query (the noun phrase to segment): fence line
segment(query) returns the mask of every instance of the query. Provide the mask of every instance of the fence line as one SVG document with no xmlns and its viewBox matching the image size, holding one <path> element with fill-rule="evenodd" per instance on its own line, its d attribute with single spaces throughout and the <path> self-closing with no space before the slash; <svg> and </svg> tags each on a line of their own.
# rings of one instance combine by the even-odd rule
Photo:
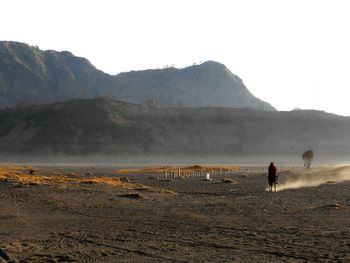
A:
<svg viewBox="0 0 350 263">
<path fill-rule="evenodd" d="M 169 170 L 164 170 L 164 178 L 180 178 L 178 177 L 185 178 L 206 177 L 207 172 L 212 176 L 225 176 L 244 175 L 267 174 L 268 170 L 268 166 L 242 166 L 235 169 L 226 169 L 222 168 L 213 170 L 203 171 L 205 170 L 200 170 L 188 171 L 179 169 L 175 170 L 167 171 Z M 283 166 L 279 166 L 276 171 L 279 173 L 296 170 L 299 167 L 291 165 L 287 165 Z"/>
</svg>

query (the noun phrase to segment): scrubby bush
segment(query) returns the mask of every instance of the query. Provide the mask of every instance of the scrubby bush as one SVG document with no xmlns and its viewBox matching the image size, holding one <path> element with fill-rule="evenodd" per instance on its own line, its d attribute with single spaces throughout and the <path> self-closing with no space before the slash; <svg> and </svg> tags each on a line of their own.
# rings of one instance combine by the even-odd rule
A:
<svg viewBox="0 0 350 263">
<path fill-rule="evenodd" d="M 302 157 L 304 161 L 304 167 L 308 168 L 308 170 L 311 166 L 311 163 L 314 158 L 314 152 L 311 150 L 307 150 L 307 151 L 303 153 Z"/>
</svg>

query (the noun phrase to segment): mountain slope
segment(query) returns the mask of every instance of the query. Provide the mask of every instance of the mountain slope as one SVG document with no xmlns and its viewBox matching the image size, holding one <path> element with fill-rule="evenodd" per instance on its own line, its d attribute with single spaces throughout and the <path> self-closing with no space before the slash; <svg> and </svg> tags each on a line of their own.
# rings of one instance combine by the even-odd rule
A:
<svg viewBox="0 0 350 263">
<path fill-rule="evenodd" d="M 99 96 L 105 96 L 124 101 L 161 107 L 216 107 L 251 108 L 263 110 L 275 110 L 271 105 L 256 98 L 250 93 L 239 78 L 233 74 L 222 64 L 210 61 L 203 64 L 182 69 L 168 68 L 160 70 L 154 70 L 134 71 L 111 76 L 95 68 L 87 59 L 77 57 L 69 52 L 43 51 L 37 48 L 21 43 L 6 41 L 0 41 L 0 107 L 12 106 L 21 103 L 41 103 L 65 100 L 73 98 L 91 98 Z"/>
<path fill-rule="evenodd" d="M 102 89 L 112 85 L 112 77 L 96 69 L 88 60 L 74 56 L 68 52 L 42 51 L 35 47 L 32 47 L 25 44 L 14 42 L 6 42 L 2 41 L 0 44 L 0 106 L 11 106 L 21 102 L 30 103 L 36 103 L 49 102 L 71 98 L 83 98 L 92 97 L 98 95 L 98 89 Z"/>
<path fill-rule="evenodd" d="M 350 119 L 322 112 L 312 111 L 270 112 L 242 109 L 220 108 L 167 108 L 161 109 L 105 99 L 89 99 L 87 100 L 75 100 L 48 105 L 30 106 L 21 106 L 0 111 L 0 152 L 3 158 L 19 155 L 40 156 L 54 156 L 58 155 L 85 156 L 96 154 L 119 156 L 151 155 L 174 156 L 269 156 L 292 155 L 299 156 L 306 149 L 312 147 L 315 151 L 317 156 L 331 157 L 350 156 Z"/>
<path fill-rule="evenodd" d="M 121 100 L 150 105 L 154 106 L 171 107 L 180 105 L 187 107 L 222 107 L 245 108 L 252 108 L 262 110 L 275 110 L 272 106 L 254 97 L 243 84 L 242 80 L 233 74 L 222 64 L 213 61 L 209 61 L 199 65 L 193 66 L 182 69 L 170 68 L 159 70 L 154 70 L 138 71 L 120 74 L 115 77 L 117 89 L 109 91 L 112 96 Z"/>
</svg>

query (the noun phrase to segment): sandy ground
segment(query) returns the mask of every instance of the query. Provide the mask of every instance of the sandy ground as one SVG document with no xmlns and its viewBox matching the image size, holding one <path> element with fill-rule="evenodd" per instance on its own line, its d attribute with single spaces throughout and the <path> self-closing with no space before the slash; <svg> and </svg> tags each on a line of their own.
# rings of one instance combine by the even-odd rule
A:
<svg viewBox="0 0 350 263">
<path fill-rule="evenodd" d="M 286 172 L 280 174 L 279 185 L 282 190 L 276 193 L 266 192 L 266 175 L 239 175 L 229 176 L 231 182 L 222 182 L 223 176 L 214 176 L 211 181 L 205 181 L 201 178 L 194 178 L 159 180 L 148 174 L 135 174 L 121 175 L 129 178 L 130 182 L 112 184 L 105 181 L 92 180 L 91 178 L 116 178 L 115 167 L 109 166 L 86 166 L 47 166 L 33 167 L 40 176 L 66 176 L 66 180 L 41 183 L 21 183 L 17 180 L 3 178 L 0 182 L 0 262 L 350 262 L 350 181 L 349 168 L 331 169 L 317 169 L 310 172 Z M 25 173 L 28 168 L 4 169 L 3 176 L 19 173 Z M 300 188 L 309 185 L 314 187 Z"/>
</svg>

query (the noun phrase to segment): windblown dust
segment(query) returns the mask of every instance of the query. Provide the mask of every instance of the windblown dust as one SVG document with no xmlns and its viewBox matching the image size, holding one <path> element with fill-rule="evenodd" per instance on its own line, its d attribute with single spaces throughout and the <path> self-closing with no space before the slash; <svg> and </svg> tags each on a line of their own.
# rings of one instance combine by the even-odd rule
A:
<svg viewBox="0 0 350 263">
<path fill-rule="evenodd" d="M 333 184 L 345 181 L 350 180 L 350 166 L 345 166 L 347 167 L 343 167 L 328 169 L 321 169 L 313 170 L 305 172 L 296 172 L 292 174 L 284 181 L 278 185 L 278 191 L 290 189 L 294 189 L 310 187 L 317 187 L 323 184 Z M 280 175 L 283 176 L 283 174 Z"/>
</svg>

